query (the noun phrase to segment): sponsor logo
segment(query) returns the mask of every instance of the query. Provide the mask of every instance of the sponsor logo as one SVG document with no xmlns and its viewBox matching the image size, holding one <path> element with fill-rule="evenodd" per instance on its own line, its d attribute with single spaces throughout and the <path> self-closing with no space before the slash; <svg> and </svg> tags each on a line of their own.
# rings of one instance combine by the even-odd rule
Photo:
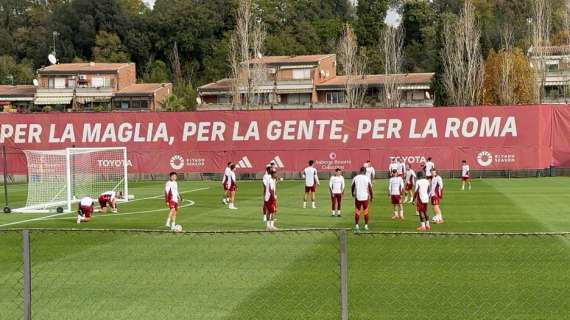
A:
<svg viewBox="0 0 570 320">
<path fill-rule="evenodd" d="M 115 160 L 99 159 L 101 160 L 97 160 L 98 166 L 101 167 L 115 167 L 120 168 L 124 166 L 124 160 L 120 160 L 116 159 Z M 133 166 L 131 160 L 127 160 L 127 165 L 128 167 L 132 167 Z"/>
<path fill-rule="evenodd" d="M 479 165 L 483 167 L 487 167 L 490 166 L 495 163 L 515 163 L 516 161 L 516 155 L 512 154 L 491 154 L 490 152 L 486 151 L 480 151 L 482 152 L 478 153 L 476 158 Z"/>
<path fill-rule="evenodd" d="M 250 161 L 247 156 L 243 156 L 240 161 L 237 163 L 236 168 L 241 169 L 245 169 L 243 168 L 249 169 L 253 168 L 253 167 Z"/>
<path fill-rule="evenodd" d="M 334 170 L 337 168 L 344 170 L 348 167 L 350 167 L 352 163 L 352 160 L 346 160 L 338 159 L 338 155 L 334 152 L 330 152 L 328 156 L 328 159 L 324 160 L 315 160 L 315 163 L 318 168 L 322 170 Z"/>
<path fill-rule="evenodd" d="M 279 156 L 275 156 L 270 163 L 271 164 L 273 164 L 275 168 L 285 168 L 285 166 L 284 164 Z"/>
<path fill-rule="evenodd" d="M 179 170 L 183 168 L 184 166 L 184 159 L 182 156 L 178 155 L 174 155 L 170 160 L 170 164 L 171 168 L 175 170 Z"/>
<path fill-rule="evenodd" d="M 337 154 L 335 152 L 331 152 L 329 155 L 329 159 L 331 160 L 335 160 L 337 158 Z"/>
<path fill-rule="evenodd" d="M 425 157 L 424 156 L 411 155 L 407 156 L 391 156 L 390 158 L 390 162 L 399 158 L 400 159 L 405 163 L 412 164 L 424 163 L 427 161 Z"/>
</svg>

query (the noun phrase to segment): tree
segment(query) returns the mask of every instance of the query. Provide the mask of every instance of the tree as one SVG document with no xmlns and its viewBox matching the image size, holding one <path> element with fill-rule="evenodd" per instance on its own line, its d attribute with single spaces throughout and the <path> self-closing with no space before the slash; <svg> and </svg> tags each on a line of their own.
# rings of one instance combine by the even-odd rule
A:
<svg viewBox="0 0 570 320">
<path fill-rule="evenodd" d="M 407 72 L 433 72 L 437 67 L 438 52 L 437 43 L 438 43 L 437 30 L 439 22 L 438 17 L 433 4 L 423 0 L 411 0 L 404 3 L 402 11 L 402 22 L 405 33 L 404 42 L 404 49 L 405 55 L 403 69 Z"/>
<path fill-rule="evenodd" d="M 535 64 L 534 69 L 536 73 L 535 95 L 538 103 L 541 103 L 544 96 L 544 86 L 546 79 L 546 74 L 547 70 L 545 62 L 547 53 L 544 47 L 550 45 L 550 39 L 551 21 L 552 9 L 550 0 L 533 0 L 532 12 L 533 18 L 530 20 L 532 33 L 532 52 L 535 58 L 534 61 Z"/>
<path fill-rule="evenodd" d="M 366 52 L 369 71 L 373 73 L 379 73 L 383 72 L 383 59 L 382 55 L 377 49 L 379 45 L 379 36 L 385 25 L 384 21 L 386 17 L 386 13 L 389 7 L 390 1 L 388 0 L 359 0 L 356 9 L 356 13 L 357 17 L 354 23 L 354 29 L 358 38 L 358 44 L 365 48 Z"/>
<path fill-rule="evenodd" d="M 403 52 L 404 32 L 401 25 L 399 26 L 390 26 L 386 25 L 383 29 L 380 36 L 380 41 L 381 45 L 380 50 L 383 54 L 384 62 L 385 80 L 383 94 L 380 99 L 385 107 L 393 108 L 400 107 L 401 93 L 398 87 L 398 79 L 401 72 L 403 57 Z"/>
<path fill-rule="evenodd" d="M 128 52 L 126 50 L 117 34 L 113 33 L 109 33 L 104 31 L 100 31 L 96 37 L 96 45 L 93 49 L 93 54 L 95 61 L 100 62 L 128 62 L 130 61 Z"/>
<path fill-rule="evenodd" d="M 31 84 L 34 77 L 34 73 L 32 67 L 31 62 L 26 60 L 21 62 L 22 63 L 17 63 L 15 59 L 10 56 L 4 55 L 0 57 L 0 84 L 7 85 Z"/>
<path fill-rule="evenodd" d="M 345 88 L 345 98 L 350 108 L 358 107 L 362 106 L 367 87 L 361 80 L 365 74 L 366 66 L 366 57 L 359 51 L 358 46 L 357 38 L 351 26 L 347 23 L 344 27 L 342 34 L 338 42 L 337 49 L 337 60 L 346 79 L 344 86 Z"/>
<path fill-rule="evenodd" d="M 442 57 L 443 65 L 443 84 L 450 99 L 453 104 L 459 106 L 471 106 L 480 104 L 482 96 L 483 77 L 484 73 L 480 42 L 480 29 L 475 14 L 475 8 L 470 0 L 465 0 L 463 10 L 457 20 L 453 21 L 446 21 L 444 24 Z"/>
<path fill-rule="evenodd" d="M 143 81 L 147 83 L 159 83 L 168 82 L 170 77 L 169 78 L 169 73 L 167 65 L 163 61 L 159 60 L 154 60 L 147 63 L 143 77 Z"/>
</svg>

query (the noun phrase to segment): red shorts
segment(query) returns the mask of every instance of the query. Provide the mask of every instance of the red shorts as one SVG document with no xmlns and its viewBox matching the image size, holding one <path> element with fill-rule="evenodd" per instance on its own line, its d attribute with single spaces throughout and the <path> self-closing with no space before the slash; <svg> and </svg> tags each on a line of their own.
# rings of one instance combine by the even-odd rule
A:
<svg viewBox="0 0 570 320">
<path fill-rule="evenodd" d="M 426 213 L 427 212 L 427 208 L 428 204 L 426 203 L 422 203 L 422 202 L 418 200 L 416 206 L 417 213 L 418 212 Z"/>
<path fill-rule="evenodd" d="M 233 192 L 237 190 L 237 186 L 235 182 L 234 184 L 233 181 L 228 188 L 227 184 L 224 185 L 226 191 L 228 191 Z"/>
<path fill-rule="evenodd" d="M 406 185 L 405 190 L 408 191 L 412 190 L 414 185 L 413 183 L 406 183 Z"/>
<path fill-rule="evenodd" d="M 99 204 L 101 208 L 105 208 L 109 202 L 109 198 L 108 198 L 104 196 L 100 196 L 98 199 Z"/>
<path fill-rule="evenodd" d="M 80 208 L 79 209 L 85 218 L 91 218 L 91 216 L 93 212 L 93 207 L 91 206 L 80 206 Z"/>
<path fill-rule="evenodd" d="M 402 202 L 401 195 L 391 195 L 390 197 L 391 199 L 391 203 L 394 205 L 403 203 Z"/>
<path fill-rule="evenodd" d="M 267 213 L 273 214 L 277 212 L 277 204 L 275 200 L 270 200 L 268 201 L 264 201 L 264 212 Z"/>
<path fill-rule="evenodd" d="M 169 202 L 168 200 L 168 205 L 169 209 L 173 209 L 177 210 L 178 208 L 178 202 L 176 202 L 172 200 L 170 200 Z"/>
<path fill-rule="evenodd" d="M 305 193 L 312 192 L 314 192 L 312 193 L 316 192 L 316 184 L 312 186 L 305 186 Z"/>
<path fill-rule="evenodd" d="M 222 183 L 224 191 L 228 191 L 229 190 L 227 184 L 224 182 Z"/>
<path fill-rule="evenodd" d="M 364 201 L 355 200 L 355 209 L 360 210 L 367 210 L 369 206 L 369 202 L 368 200 Z"/>
<path fill-rule="evenodd" d="M 462 178 L 463 181 L 467 181 L 471 178 L 469 176 L 465 176 L 463 177 Z"/>
<path fill-rule="evenodd" d="M 442 199 L 438 196 L 432 196 L 431 199 L 431 204 L 434 205 L 439 205 L 441 200 Z"/>
</svg>

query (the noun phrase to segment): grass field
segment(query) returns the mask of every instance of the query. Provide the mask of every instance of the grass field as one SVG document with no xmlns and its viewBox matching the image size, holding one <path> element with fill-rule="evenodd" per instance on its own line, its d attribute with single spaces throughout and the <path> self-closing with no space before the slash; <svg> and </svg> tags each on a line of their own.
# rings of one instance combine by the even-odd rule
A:
<svg viewBox="0 0 570 320">
<path fill-rule="evenodd" d="M 143 232 L 61 231 L 32 231 L 31 239 L 33 319 L 339 319 L 339 244 L 337 231 L 176 234 Z M 371 233 L 358 235 L 349 234 L 347 239 L 350 319 L 565 319 L 570 313 L 570 236 L 432 235 Z M 445 224 L 434 227 L 433 232 L 470 232 L 501 233 L 570 231 L 570 180 L 566 178 L 490 179 L 473 181 L 473 190 L 461 192 L 458 181 L 447 181 L 443 209 Z M 166 212 L 162 198 L 163 182 L 130 183 L 136 201 L 120 205 L 119 214 L 97 215 L 91 222 L 77 225 L 72 215 L 0 214 L 0 304 L 0 319 L 21 319 L 21 234 L 15 228 L 140 229 L 164 230 Z M 236 211 L 230 211 L 220 203 L 220 183 L 199 181 L 179 183 L 185 200 L 177 221 L 188 231 L 211 231 L 262 230 L 260 182 L 240 182 Z M 277 223 L 280 228 L 352 228 L 352 199 L 346 194 L 342 219 L 330 217 L 329 199 L 325 187 L 318 191 L 317 209 L 302 209 L 302 181 L 285 181 L 278 184 L 280 214 Z M 417 221 L 411 205 L 407 206 L 407 221 L 393 222 L 384 180 L 379 180 L 371 213 L 371 232 L 415 231 Z M 10 185 L 10 207 L 25 203 L 26 185 Z"/>
</svg>

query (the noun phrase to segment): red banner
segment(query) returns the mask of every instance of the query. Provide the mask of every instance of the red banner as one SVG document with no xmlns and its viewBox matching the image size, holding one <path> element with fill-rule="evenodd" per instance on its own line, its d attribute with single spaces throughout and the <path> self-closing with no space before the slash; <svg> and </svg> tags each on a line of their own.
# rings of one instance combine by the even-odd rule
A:
<svg viewBox="0 0 570 320">
<path fill-rule="evenodd" d="M 240 172 L 259 172 L 274 159 L 282 171 L 300 171 L 308 160 L 315 160 L 319 169 L 327 171 L 338 167 L 347 170 L 356 170 L 369 158 L 378 170 L 386 170 L 392 157 L 400 157 L 417 168 L 428 157 L 432 157 L 439 169 L 458 169 L 462 160 L 467 160 L 473 169 L 532 169 L 545 168 L 551 165 L 570 165 L 570 108 L 563 106 L 515 106 L 501 107 L 313 110 L 172 113 L 99 113 L 0 115 L 0 143 L 8 146 L 8 171 L 13 174 L 26 174 L 26 164 L 22 150 L 45 149 L 61 149 L 72 146 L 85 147 L 127 146 L 131 173 L 156 173 L 174 170 L 185 172 L 221 172 L 229 160 L 237 163 Z M 121 166 L 115 161 L 99 161 L 100 166 Z"/>
</svg>

